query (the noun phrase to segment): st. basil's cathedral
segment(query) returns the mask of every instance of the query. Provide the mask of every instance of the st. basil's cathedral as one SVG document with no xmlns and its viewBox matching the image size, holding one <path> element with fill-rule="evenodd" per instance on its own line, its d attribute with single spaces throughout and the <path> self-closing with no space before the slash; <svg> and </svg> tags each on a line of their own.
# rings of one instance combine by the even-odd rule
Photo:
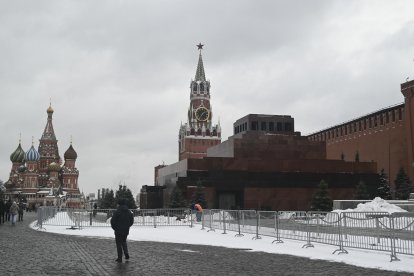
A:
<svg viewBox="0 0 414 276">
<path fill-rule="evenodd" d="M 52 122 L 53 109 L 51 104 L 47 110 L 47 122 L 44 131 L 40 140 L 38 150 L 35 149 L 32 140 L 32 145 L 29 150 L 25 152 L 22 147 L 20 140 L 18 147 L 10 156 L 12 166 L 9 179 L 5 184 L 6 190 L 5 197 L 11 199 L 18 198 L 26 198 L 28 205 L 52 205 L 64 207 L 80 207 L 82 199 L 78 186 L 78 182 L 79 172 L 75 164 L 78 155 L 71 144 L 64 154 L 64 163 L 61 167 L 62 162 Z"/>
</svg>

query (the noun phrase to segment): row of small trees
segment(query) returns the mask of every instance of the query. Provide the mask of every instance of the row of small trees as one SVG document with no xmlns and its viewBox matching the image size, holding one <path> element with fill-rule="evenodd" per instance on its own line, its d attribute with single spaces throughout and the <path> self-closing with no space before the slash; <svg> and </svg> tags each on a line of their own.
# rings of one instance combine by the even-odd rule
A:
<svg viewBox="0 0 414 276">
<path fill-rule="evenodd" d="M 120 198 L 122 198 L 126 200 L 127 205 L 129 209 L 136 209 L 137 207 L 131 191 L 125 186 L 127 185 L 119 185 L 119 186 L 118 190 L 114 193 L 112 189 L 108 192 L 104 194 L 102 198 L 99 200 L 98 205 L 101 209 L 114 209 L 117 207 L 117 203 Z"/>
<path fill-rule="evenodd" d="M 356 187 L 354 198 L 360 200 L 369 200 L 375 197 L 380 197 L 383 199 L 389 200 L 392 199 L 392 192 L 389 183 L 387 175 L 385 173 L 384 169 L 382 169 L 379 175 L 379 184 L 373 196 L 369 194 L 368 190 L 364 182 L 360 181 Z M 315 211 L 328 211 L 332 210 L 332 201 L 329 196 L 328 191 L 328 185 L 323 179 L 318 186 L 318 188 L 314 195 L 312 199 L 311 205 L 311 209 Z M 408 176 L 405 172 L 403 168 L 401 168 L 398 173 L 396 178 L 394 182 L 395 184 L 395 199 L 400 200 L 406 200 L 409 198 L 411 190 L 411 182 Z"/>
<path fill-rule="evenodd" d="M 204 191 L 202 186 L 201 183 L 197 183 L 197 185 L 196 190 L 190 203 L 189 203 L 185 200 L 179 187 L 177 186 L 174 187 L 170 196 L 170 200 L 169 207 L 172 208 L 184 208 L 196 203 L 200 203 L 203 208 L 208 208 L 208 206 L 207 202 L 205 198 Z"/>
</svg>

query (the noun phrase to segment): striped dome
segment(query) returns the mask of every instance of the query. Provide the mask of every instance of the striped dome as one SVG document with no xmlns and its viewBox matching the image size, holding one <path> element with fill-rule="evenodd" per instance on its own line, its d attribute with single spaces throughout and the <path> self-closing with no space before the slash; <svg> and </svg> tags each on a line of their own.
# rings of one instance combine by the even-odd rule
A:
<svg viewBox="0 0 414 276">
<path fill-rule="evenodd" d="M 40 159 L 40 155 L 36 149 L 35 149 L 33 145 L 32 145 L 30 149 L 25 154 L 25 160 L 28 161 L 38 161 Z"/>
<path fill-rule="evenodd" d="M 25 157 L 25 153 L 21 146 L 20 142 L 18 146 L 18 147 L 10 156 L 10 160 L 14 163 L 21 163 L 23 162 Z"/>
<path fill-rule="evenodd" d="M 60 165 L 54 162 L 53 162 L 49 164 L 48 169 L 50 171 L 55 171 L 57 172 L 61 170 L 61 169 Z"/>
</svg>

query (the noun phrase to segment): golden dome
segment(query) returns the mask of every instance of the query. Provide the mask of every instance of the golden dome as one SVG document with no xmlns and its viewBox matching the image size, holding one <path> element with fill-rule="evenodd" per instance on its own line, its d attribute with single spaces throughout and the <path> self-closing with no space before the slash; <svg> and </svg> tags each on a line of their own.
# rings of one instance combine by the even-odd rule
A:
<svg viewBox="0 0 414 276">
<path fill-rule="evenodd" d="M 56 171 L 56 172 L 60 171 L 61 168 L 60 165 L 54 162 L 53 162 L 49 164 L 48 169 L 50 171 Z"/>
<path fill-rule="evenodd" d="M 51 104 L 47 110 L 47 113 L 53 113 L 54 111 L 52 107 L 51 108 Z"/>
</svg>

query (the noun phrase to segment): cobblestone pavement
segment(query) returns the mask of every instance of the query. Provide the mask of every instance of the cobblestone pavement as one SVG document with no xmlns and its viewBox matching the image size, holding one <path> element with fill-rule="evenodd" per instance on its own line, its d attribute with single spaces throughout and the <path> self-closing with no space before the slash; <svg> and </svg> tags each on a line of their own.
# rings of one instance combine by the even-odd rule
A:
<svg viewBox="0 0 414 276">
<path fill-rule="evenodd" d="M 18 222 L 16 226 L 11 226 L 10 223 L 0 225 L 0 275 L 148 275 L 309 275 L 413 275 L 408 273 L 402 273 L 363 268 L 344 264 L 284 255 L 272 254 L 220 247 L 149 242 L 128 241 L 131 259 L 127 262 L 119 264 L 115 262 L 116 252 L 114 239 L 70 236 L 37 231 L 30 229 L 28 224 L 36 219 L 35 213 L 25 213 L 25 222 Z"/>
</svg>

